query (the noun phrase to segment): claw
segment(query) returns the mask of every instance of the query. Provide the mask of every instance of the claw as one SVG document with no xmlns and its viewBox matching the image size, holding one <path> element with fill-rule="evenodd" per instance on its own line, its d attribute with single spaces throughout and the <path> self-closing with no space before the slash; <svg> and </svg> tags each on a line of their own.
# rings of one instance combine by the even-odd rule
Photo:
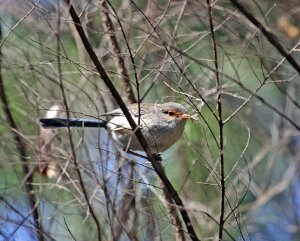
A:
<svg viewBox="0 0 300 241">
<path fill-rule="evenodd" d="M 161 155 L 159 154 L 153 154 L 155 161 L 157 161 L 161 162 L 162 160 Z"/>
</svg>

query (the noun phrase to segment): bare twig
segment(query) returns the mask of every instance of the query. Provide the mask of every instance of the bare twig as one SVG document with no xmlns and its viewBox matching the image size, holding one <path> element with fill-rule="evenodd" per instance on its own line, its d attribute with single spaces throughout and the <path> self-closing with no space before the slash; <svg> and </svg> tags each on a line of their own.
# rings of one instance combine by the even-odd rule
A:
<svg viewBox="0 0 300 241">
<path fill-rule="evenodd" d="M 220 169 L 221 175 L 220 179 L 221 185 L 221 199 L 219 225 L 219 240 L 223 240 L 223 232 L 225 220 L 224 221 L 225 209 L 225 195 L 226 197 L 225 189 L 225 185 L 224 160 L 225 162 L 224 155 L 224 138 L 223 129 L 224 125 L 222 117 L 222 108 L 221 89 L 222 85 L 219 76 L 218 58 L 217 51 L 216 39 L 215 38 L 213 21 L 212 16 L 212 8 L 210 0 L 207 0 L 208 10 L 209 22 L 210 30 L 212 38 L 213 51 L 214 57 L 213 56 L 215 66 L 215 70 L 214 70 L 216 78 L 216 86 L 218 90 L 217 99 L 218 120 L 219 128 L 219 150 L 220 162 L 221 166 Z"/>
<path fill-rule="evenodd" d="M 114 229 L 113 237 L 118 241 L 122 233 L 123 227 L 122 223 L 123 224 L 125 224 L 129 222 L 129 217 L 131 208 L 134 206 L 135 200 L 135 187 L 133 179 L 134 167 L 135 166 L 133 162 L 131 162 L 131 172 L 127 187 L 124 189 L 126 190 L 122 201 L 120 207 L 121 207 L 118 213 L 119 213 L 119 219 L 120 221 Z M 130 236 L 129 236 L 131 239 L 138 240 L 136 231 L 130 230 Z"/>
<path fill-rule="evenodd" d="M 103 25 L 105 32 L 108 36 L 108 41 L 110 44 L 112 48 L 113 54 L 116 61 L 116 65 L 119 73 L 122 80 L 122 87 L 123 85 L 122 91 L 124 95 L 129 103 L 135 103 L 136 101 L 134 94 L 131 87 L 130 80 L 125 64 L 124 58 L 121 56 L 121 52 L 120 47 L 117 40 L 115 30 L 112 22 L 109 15 L 109 10 L 106 4 L 106 0 L 100 0 L 101 7 L 100 9 L 100 13 L 102 17 L 103 21 Z"/>
<path fill-rule="evenodd" d="M 173 225 L 175 232 L 176 241 L 185 241 L 185 238 L 181 222 L 178 215 L 176 206 L 175 206 L 171 196 L 170 195 L 167 190 L 163 182 L 160 181 L 160 185 L 163 189 L 163 196 L 165 200 L 163 203 L 165 206 L 167 210 L 170 220 Z"/>
</svg>

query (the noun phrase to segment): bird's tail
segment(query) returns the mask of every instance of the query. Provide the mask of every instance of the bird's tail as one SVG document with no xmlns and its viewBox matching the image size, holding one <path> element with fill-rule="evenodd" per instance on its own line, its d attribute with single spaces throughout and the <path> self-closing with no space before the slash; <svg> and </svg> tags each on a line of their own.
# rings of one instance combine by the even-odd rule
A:
<svg viewBox="0 0 300 241">
<path fill-rule="evenodd" d="M 107 121 L 103 120 L 95 119 L 73 118 L 68 118 L 70 119 L 64 118 L 43 118 L 41 119 L 40 120 L 41 126 L 44 128 L 49 128 L 68 127 L 106 127 L 107 125 Z"/>
</svg>

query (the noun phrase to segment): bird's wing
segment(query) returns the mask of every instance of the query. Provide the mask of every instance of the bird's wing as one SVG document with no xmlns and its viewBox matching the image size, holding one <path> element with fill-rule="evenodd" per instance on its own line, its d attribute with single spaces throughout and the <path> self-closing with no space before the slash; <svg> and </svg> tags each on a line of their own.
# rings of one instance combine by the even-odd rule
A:
<svg viewBox="0 0 300 241">
<path fill-rule="evenodd" d="M 141 115 L 144 115 L 152 112 L 153 110 L 153 104 L 145 103 L 141 103 L 140 106 L 140 113 L 139 112 L 138 104 L 134 103 L 136 104 L 131 104 L 128 106 L 129 112 L 130 112 L 132 116 L 136 117 L 140 114 Z M 111 117 L 120 116 L 125 116 L 120 108 L 119 109 L 113 110 L 113 111 L 102 114 L 102 116 L 113 116 Z"/>
</svg>

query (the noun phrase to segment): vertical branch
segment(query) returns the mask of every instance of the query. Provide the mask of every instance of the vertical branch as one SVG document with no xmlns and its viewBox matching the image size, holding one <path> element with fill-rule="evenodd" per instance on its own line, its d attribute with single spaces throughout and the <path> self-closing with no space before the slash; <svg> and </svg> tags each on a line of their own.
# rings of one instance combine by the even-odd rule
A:
<svg viewBox="0 0 300 241">
<path fill-rule="evenodd" d="M 214 28 L 212 16 L 212 8 L 210 0 L 207 0 L 210 30 L 212 38 L 212 41 L 214 56 L 215 73 L 216 79 L 216 85 L 218 93 L 217 94 L 217 106 L 218 114 L 219 136 L 219 152 L 220 160 L 221 168 L 220 166 L 221 178 L 221 203 L 220 208 L 219 231 L 219 240 L 223 240 L 224 219 L 225 207 L 225 185 L 224 162 L 224 148 L 223 127 L 224 125 L 222 117 L 222 109 L 221 88 L 222 88 L 220 79 L 219 74 L 218 60 L 217 49 L 216 41 L 214 32 Z"/>
<path fill-rule="evenodd" d="M 35 193 L 34 189 L 32 185 L 33 176 L 33 172 L 30 171 L 29 164 L 26 158 L 27 154 L 26 153 L 26 148 L 24 143 L 18 133 L 21 133 L 14 119 L 9 106 L 9 101 L 6 94 L 3 77 L 2 76 L 2 44 L 0 47 L 0 96 L 2 104 L 3 111 L 6 118 L 11 131 L 16 143 L 17 148 L 22 164 L 22 168 L 23 174 L 27 177 L 25 181 L 25 188 L 30 208 L 34 219 L 36 229 L 37 227 L 38 238 L 40 241 L 44 241 L 43 231 L 41 221 L 39 216 L 38 207 L 38 202 L 36 201 L 34 193 Z M 2 40 L 2 29 L 0 23 L 0 43 Z"/>
<path fill-rule="evenodd" d="M 124 60 L 121 55 L 121 51 L 115 33 L 114 27 L 109 15 L 109 10 L 106 4 L 105 0 L 100 0 L 101 8 L 99 9 L 101 9 L 100 13 L 103 21 L 103 26 L 105 31 L 108 35 L 108 41 L 110 44 L 112 48 L 113 54 L 116 61 L 116 66 L 122 80 L 122 92 L 126 98 L 129 103 L 135 103 L 136 101 L 134 94 L 131 87 L 130 80 L 127 70 L 125 66 Z"/>
<path fill-rule="evenodd" d="M 167 210 L 169 217 L 170 220 L 174 227 L 175 233 L 176 241 L 185 241 L 185 238 L 183 230 L 181 221 L 178 215 L 176 206 L 171 196 L 168 192 L 163 182 L 160 179 L 159 184 L 160 182 L 160 186 L 163 190 L 163 195 L 165 202 L 164 204 Z"/>
<path fill-rule="evenodd" d="M 135 165 L 133 161 L 130 164 L 130 175 L 127 186 L 126 185 L 125 190 L 123 198 L 121 202 L 121 205 L 118 212 L 119 214 L 119 222 L 114 229 L 114 233 L 112 236 L 116 239 L 114 240 L 119 240 L 121 235 L 124 228 L 123 224 L 126 224 L 129 228 L 130 226 L 130 222 L 132 222 L 131 227 L 129 231 L 130 237 L 130 239 L 135 240 L 139 240 L 137 235 L 138 233 L 135 227 L 134 226 L 134 220 L 130 219 L 130 211 L 135 208 L 135 199 L 136 189 L 134 181 L 134 169 Z M 134 210 L 135 212 L 136 214 L 136 210 Z"/>
<path fill-rule="evenodd" d="M 72 139 L 72 135 L 71 130 L 69 125 L 67 128 L 68 132 L 68 136 L 71 147 L 72 155 L 74 162 L 75 167 L 79 180 L 80 185 L 89 210 L 96 225 L 97 229 L 98 239 L 96 240 L 100 241 L 102 240 L 101 233 L 101 228 L 99 220 L 98 220 L 90 202 L 87 191 L 85 188 L 83 179 L 80 170 L 75 150 L 75 147 Z M 56 34 L 57 42 L 57 60 L 58 68 L 59 86 L 62 94 L 63 102 L 64 106 L 66 110 L 66 114 L 68 119 L 70 118 L 70 114 L 66 95 L 61 71 L 62 71 L 61 67 L 60 50 L 60 43 L 61 45 L 60 38 L 60 2 L 57 2 L 58 9 L 57 12 L 58 16 L 57 25 L 57 30 Z"/>
</svg>

